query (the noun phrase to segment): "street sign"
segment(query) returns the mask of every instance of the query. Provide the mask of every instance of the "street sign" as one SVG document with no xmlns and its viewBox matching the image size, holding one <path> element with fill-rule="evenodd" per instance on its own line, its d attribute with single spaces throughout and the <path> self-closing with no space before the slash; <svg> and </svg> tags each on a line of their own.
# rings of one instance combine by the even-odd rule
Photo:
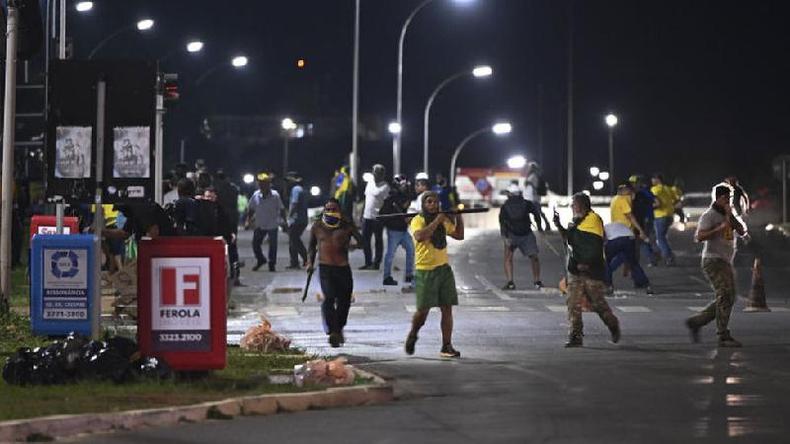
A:
<svg viewBox="0 0 790 444">
<path fill-rule="evenodd" d="M 39 234 L 43 235 L 56 234 L 56 216 L 44 215 L 33 215 L 30 224 L 30 235 L 32 240 L 34 235 Z M 77 217 L 65 217 L 63 224 L 63 234 L 79 234 L 79 222 Z"/>
<path fill-rule="evenodd" d="M 39 335 L 65 335 L 73 331 L 85 335 L 91 335 L 91 314 L 96 285 L 93 275 L 94 257 L 95 259 L 93 235 L 63 235 L 37 235 L 33 237 L 31 248 L 31 323 L 33 333 Z"/>
<path fill-rule="evenodd" d="M 221 238 L 197 237 L 162 237 L 155 239 L 144 239 L 139 243 L 138 256 L 138 338 L 141 352 L 146 356 L 161 357 L 175 370 L 198 370 L 221 369 L 226 366 L 226 290 L 225 245 Z"/>
</svg>

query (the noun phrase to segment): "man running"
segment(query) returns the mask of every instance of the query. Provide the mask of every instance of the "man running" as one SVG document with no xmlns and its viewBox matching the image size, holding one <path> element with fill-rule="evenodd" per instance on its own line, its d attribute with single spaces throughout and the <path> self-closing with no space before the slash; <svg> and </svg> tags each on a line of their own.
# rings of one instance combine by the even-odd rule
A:
<svg viewBox="0 0 790 444">
<path fill-rule="evenodd" d="M 627 182 L 618 186 L 618 194 L 613 197 L 610 205 L 611 223 L 605 225 L 604 229 L 606 236 L 605 253 L 607 268 L 606 282 L 609 287 L 609 293 L 613 292 L 613 284 L 612 275 L 621 264 L 625 264 L 629 267 L 631 276 L 635 287 L 645 289 L 647 294 L 652 296 L 653 292 L 648 278 L 637 260 L 637 251 L 635 241 L 635 235 L 639 236 L 643 242 L 650 242 L 632 211 L 632 203 L 634 195 L 633 187 Z"/>
<path fill-rule="evenodd" d="M 745 227 L 735 218 L 731 204 L 731 187 L 727 185 L 719 185 L 714 190 L 715 199 L 712 204 L 700 217 L 694 241 L 704 243 L 702 255 L 702 268 L 715 293 L 715 300 L 711 302 L 699 313 L 687 319 L 686 325 L 689 329 L 693 342 L 699 342 L 699 329 L 715 319 L 717 325 L 718 347 L 740 347 L 741 343 L 733 338 L 728 329 L 728 324 L 736 294 L 735 288 L 733 260 L 736 252 L 736 240 L 734 232 L 741 236 L 746 235 Z"/>
<path fill-rule="evenodd" d="M 321 220 L 312 225 L 307 267 L 307 273 L 313 272 L 317 252 L 320 250 L 319 274 L 321 287 L 324 297 L 322 305 L 322 316 L 327 327 L 329 336 L 328 340 L 331 347 L 338 347 L 345 342 L 343 330 L 346 324 L 350 308 L 353 285 L 352 275 L 348 260 L 348 252 L 350 248 L 355 248 L 362 244 L 362 237 L 355 226 L 350 222 L 342 217 L 339 201 L 331 197 L 325 205 Z M 350 245 L 351 236 L 355 239 L 357 245 Z"/>
<path fill-rule="evenodd" d="M 439 212 L 440 203 L 438 194 L 427 190 L 423 195 L 421 204 L 422 212 L 413 218 L 410 225 L 416 248 L 416 273 L 415 277 L 416 291 L 416 311 L 413 317 L 412 326 L 405 343 L 405 351 L 409 356 L 414 353 L 419 330 L 423 326 L 432 307 L 439 307 L 441 311 L 441 319 L 442 347 L 439 354 L 443 357 L 459 358 L 461 354 L 452 345 L 453 319 L 451 306 L 459 304 L 453 272 L 449 264 L 446 235 L 458 240 L 464 240 L 464 225 L 460 214 L 453 216 Z"/>
<path fill-rule="evenodd" d="M 589 301 L 592 310 L 596 312 L 610 331 L 612 343 L 618 343 L 621 334 L 618 320 L 604 298 L 606 289 L 605 278 L 605 267 L 603 251 L 603 241 L 604 229 L 602 219 L 592 210 L 589 195 L 578 193 L 572 196 L 573 223 L 566 228 L 562 227 L 558 212 L 554 212 L 554 223 L 569 246 L 569 254 L 567 266 L 568 276 L 568 296 L 567 303 L 570 328 L 569 339 L 564 347 L 581 347 L 583 343 L 582 300 L 586 297 Z"/>
<path fill-rule="evenodd" d="M 676 200 L 676 196 L 671 187 L 665 184 L 663 175 L 659 173 L 655 173 L 652 178 L 652 184 L 651 191 L 657 200 L 654 210 L 654 224 L 657 244 L 663 258 L 665 265 L 670 266 L 674 265 L 675 259 L 667 238 L 668 231 L 673 222 Z"/>
<path fill-rule="evenodd" d="M 504 267 L 507 280 L 504 290 L 515 290 L 513 275 L 513 259 L 516 248 L 520 250 L 522 254 L 529 257 L 531 264 L 535 289 L 541 289 L 543 285 L 541 281 L 540 272 L 539 252 L 535 235 L 532 230 L 530 216 L 531 214 L 536 220 L 536 226 L 540 221 L 540 217 L 535 212 L 535 207 L 534 203 L 524 198 L 520 188 L 514 183 L 508 189 L 508 198 L 501 208 L 499 216 L 500 231 L 504 244 Z"/>
</svg>

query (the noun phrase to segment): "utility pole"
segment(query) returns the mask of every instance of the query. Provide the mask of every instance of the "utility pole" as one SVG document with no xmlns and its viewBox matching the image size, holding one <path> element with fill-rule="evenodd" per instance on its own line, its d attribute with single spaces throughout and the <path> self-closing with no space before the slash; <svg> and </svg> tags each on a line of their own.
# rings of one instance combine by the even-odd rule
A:
<svg viewBox="0 0 790 444">
<path fill-rule="evenodd" d="M 163 120 L 163 116 L 165 112 L 163 91 L 164 87 L 164 82 L 163 75 L 160 71 L 157 64 L 156 106 L 155 115 L 155 143 L 154 178 L 155 182 L 154 187 L 154 195 L 156 203 L 161 205 L 163 197 Z"/>
<path fill-rule="evenodd" d="M 352 84 L 353 92 L 352 115 L 352 151 L 349 168 L 350 166 L 351 182 L 357 184 L 357 176 L 359 163 L 358 146 L 358 122 L 359 100 L 359 49 L 360 27 L 360 12 L 361 0 L 355 0 L 354 42 L 353 57 L 353 77 Z"/>
<path fill-rule="evenodd" d="M 569 0 L 568 19 L 567 75 L 567 193 L 570 197 L 573 193 L 573 170 L 574 159 L 573 132 L 573 0 Z"/>
<path fill-rule="evenodd" d="M 3 123 L 2 191 L 0 211 L 0 313 L 7 313 L 9 309 L 11 260 L 11 244 L 12 214 L 14 179 L 14 164 L 16 85 L 17 41 L 18 37 L 18 12 L 16 0 L 9 0 L 7 4 L 5 89 Z"/>
</svg>

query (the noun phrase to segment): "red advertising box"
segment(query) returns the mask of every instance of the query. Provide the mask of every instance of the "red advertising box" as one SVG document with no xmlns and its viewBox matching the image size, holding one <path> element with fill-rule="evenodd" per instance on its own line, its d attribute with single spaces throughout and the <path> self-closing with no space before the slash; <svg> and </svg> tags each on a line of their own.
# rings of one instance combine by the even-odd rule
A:
<svg viewBox="0 0 790 444">
<path fill-rule="evenodd" d="M 162 237 L 155 239 L 144 239 L 139 242 L 137 271 L 138 275 L 138 341 L 142 355 L 162 358 L 175 370 L 200 370 L 221 369 L 226 366 L 226 304 L 225 245 L 223 239 L 206 237 Z"/>
<path fill-rule="evenodd" d="M 56 216 L 46 215 L 33 215 L 30 224 L 30 234 L 31 238 L 37 234 L 56 234 L 56 229 L 57 225 Z M 64 217 L 63 226 L 63 234 L 79 234 L 79 222 L 77 217 Z"/>
</svg>

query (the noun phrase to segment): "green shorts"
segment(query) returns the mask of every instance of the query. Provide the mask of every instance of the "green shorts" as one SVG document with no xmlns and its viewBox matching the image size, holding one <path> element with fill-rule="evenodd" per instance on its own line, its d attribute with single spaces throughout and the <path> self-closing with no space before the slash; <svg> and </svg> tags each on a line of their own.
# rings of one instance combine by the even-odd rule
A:
<svg viewBox="0 0 790 444">
<path fill-rule="evenodd" d="M 453 272 L 448 263 L 431 270 L 416 270 L 415 279 L 416 301 L 416 308 L 420 310 L 432 307 L 458 305 L 458 298 L 456 290 L 456 286 Z"/>
</svg>

